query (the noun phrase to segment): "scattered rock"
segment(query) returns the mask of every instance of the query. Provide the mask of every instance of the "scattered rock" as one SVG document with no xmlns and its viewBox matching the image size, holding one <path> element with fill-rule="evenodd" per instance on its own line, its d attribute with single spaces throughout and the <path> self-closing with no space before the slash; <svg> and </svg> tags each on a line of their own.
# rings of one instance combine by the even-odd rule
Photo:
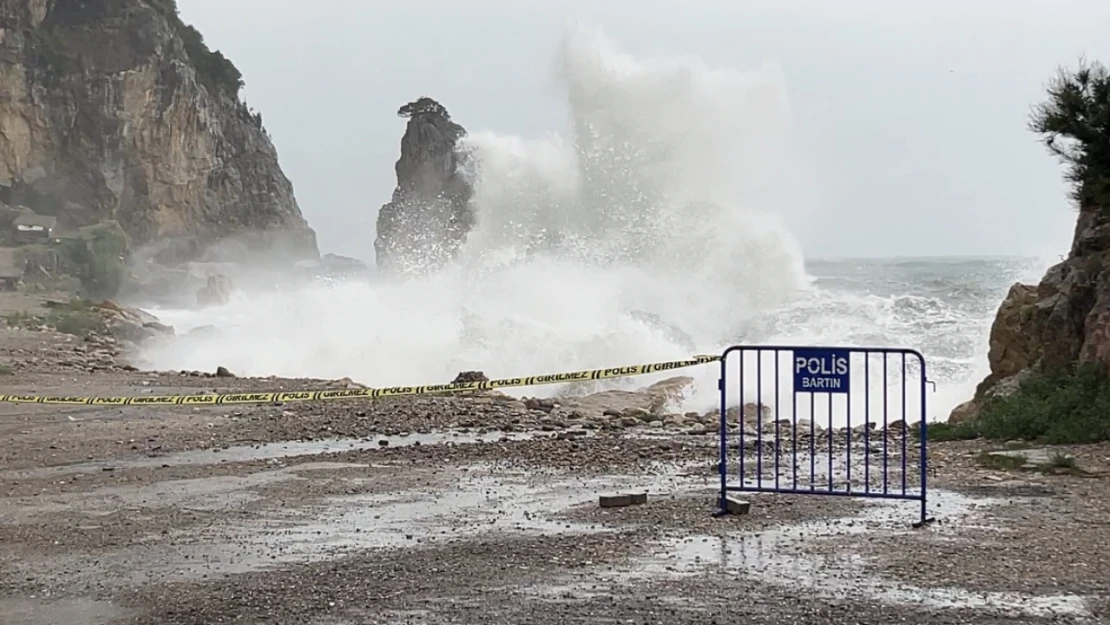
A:
<svg viewBox="0 0 1110 625">
<path fill-rule="evenodd" d="M 232 289 L 232 285 L 230 279 L 221 274 L 210 274 L 207 278 L 205 286 L 200 288 L 196 294 L 196 300 L 199 307 L 204 307 L 226 305 L 230 300 Z"/>
<path fill-rule="evenodd" d="M 524 407 L 530 410 L 539 411 L 549 413 L 555 409 L 556 405 L 554 401 L 550 399 L 530 398 L 525 398 L 523 402 Z"/>
<path fill-rule="evenodd" d="M 725 509 L 729 514 L 744 515 L 749 514 L 751 505 L 748 501 L 741 500 L 731 497 L 725 497 Z"/>
<path fill-rule="evenodd" d="M 489 379 L 482 371 L 463 371 L 465 372 L 460 372 L 452 382 L 452 384 L 483 382 L 489 381 Z"/>
<path fill-rule="evenodd" d="M 607 495 L 603 495 L 599 497 L 599 506 L 603 508 L 622 507 L 633 505 L 640 505 L 647 502 L 647 493 L 633 493 L 631 494 Z"/>
<path fill-rule="evenodd" d="M 116 338 L 140 344 L 152 338 L 170 336 L 174 335 L 174 328 L 170 326 L 160 323 L 158 319 L 149 313 L 137 308 L 124 307 L 114 302 L 107 300 L 92 305 L 93 312 L 99 315 L 102 321 L 104 330 L 112 336 Z"/>
<path fill-rule="evenodd" d="M 653 398 L 647 412 L 664 412 L 666 408 L 678 403 L 685 398 L 686 391 L 694 384 L 694 378 L 686 376 L 679 376 L 666 379 L 651 385 L 644 391 Z"/>
<path fill-rule="evenodd" d="M 345 377 L 337 380 L 330 381 L 325 385 L 332 388 L 354 389 L 365 388 L 365 386 L 353 381 L 350 377 Z"/>
<path fill-rule="evenodd" d="M 951 412 L 948 418 L 948 423 L 953 425 L 977 420 L 981 409 L 980 402 L 974 399 L 963 402 L 954 408 Z"/>
</svg>

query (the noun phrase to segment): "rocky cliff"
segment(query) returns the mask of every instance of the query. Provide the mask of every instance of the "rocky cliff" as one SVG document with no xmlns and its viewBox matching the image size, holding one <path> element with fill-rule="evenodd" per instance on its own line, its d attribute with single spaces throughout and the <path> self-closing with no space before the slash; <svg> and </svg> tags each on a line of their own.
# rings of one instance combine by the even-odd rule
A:
<svg viewBox="0 0 1110 625">
<path fill-rule="evenodd" d="M 424 97 L 401 107 L 397 115 L 409 118 L 401 144 L 401 155 L 395 166 L 397 184 L 390 202 L 382 206 L 378 214 L 375 250 L 379 271 L 398 274 L 417 274 L 440 266 L 455 255 L 474 222 L 469 202 L 473 192 L 462 171 L 464 155 L 458 151 L 458 142 L 465 134 L 464 128 L 452 121 L 446 109 L 434 100 Z"/>
<path fill-rule="evenodd" d="M 57 216 L 60 230 L 112 219 L 118 221 L 135 244 L 181 240 L 195 257 L 216 240 L 244 237 L 258 251 L 270 249 L 287 256 L 318 257 L 315 236 L 300 213 L 291 184 L 279 166 L 276 151 L 260 121 L 237 96 L 243 83 L 238 71 L 222 54 L 209 50 L 196 30 L 180 22 L 174 0 L 0 0 L 0 201 L 27 206 L 39 213 Z"/>
<path fill-rule="evenodd" d="M 1110 73 L 1105 66 L 1083 64 L 1077 71 L 1064 71 L 1048 86 L 1049 99 L 1035 109 L 1030 128 L 1041 134 L 1047 147 L 1068 167 L 1067 179 L 1074 184 L 1072 195 L 1079 207 L 1071 248 L 1065 259 L 1048 270 L 1038 285 L 1014 284 L 999 309 L 991 329 L 989 348 L 990 374 L 978 385 L 974 398 L 956 408 L 950 416 L 950 423 L 976 419 L 987 397 L 1009 395 L 1032 373 L 1065 371 L 1078 364 L 1091 363 L 1110 368 L 1110 123 Z"/>
</svg>

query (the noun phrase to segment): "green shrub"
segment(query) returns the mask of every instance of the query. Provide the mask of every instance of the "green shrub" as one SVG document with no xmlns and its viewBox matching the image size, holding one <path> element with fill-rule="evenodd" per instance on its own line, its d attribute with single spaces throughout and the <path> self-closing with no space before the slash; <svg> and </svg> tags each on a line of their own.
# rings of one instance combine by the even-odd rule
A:
<svg viewBox="0 0 1110 625">
<path fill-rule="evenodd" d="M 1081 61 L 1075 70 L 1059 69 L 1057 75 L 1048 85 L 1048 99 L 1035 107 L 1030 122 L 1030 129 L 1042 135 L 1045 146 L 1067 166 L 1067 178 L 1074 186 L 1071 196 L 1083 207 L 1100 206 L 1110 212 L 1110 70 L 1102 63 Z"/>
<path fill-rule="evenodd" d="M 58 332 L 83 337 L 95 331 L 103 330 L 103 325 L 98 317 L 94 312 L 84 311 L 85 312 L 64 310 L 51 311 L 46 317 L 46 324 L 55 328 Z"/>
<path fill-rule="evenodd" d="M 989 452 L 982 452 L 978 458 L 978 464 L 982 467 L 1001 470 L 1012 470 L 1019 469 L 1028 463 L 1028 459 L 1022 455 L 1009 455 L 993 454 Z"/>
<path fill-rule="evenodd" d="M 24 282 L 29 285 L 70 290 L 75 286 L 71 282 L 76 278 L 78 290 L 85 296 L 95 298 L 109 298 L 117 294 L 126 276 L 126 258 L 129 253 L 129 238 L 117 222 L 109 221 L 80 229 L 78 238 L 62 240 L 58 245 L 33 244 L 20 247 L 17 251 L 17 260 L 25 267 Z"/>
<path fill-rule="evenodd" d="M 104 331 L 105 323 L 89 301 L 78 298 L 74 298 L 62 305 L 52 305 L 44 315 L 36 316 L 24 311 L 19 311 L 6 314 L 3 318 L 9 327 L 22 328 L 49 326 L 60 332 L 77 336 L 85 336 L 95 331 Z"/>
<path fill-rule="evenodd" d="M 183 22 L 180 18 L 175 0 L 151 0 L 151 6 L 166 18 L 175 32 L 182 40 L 186 53 L 196 70 L 198 79 L 211 93 L 222 92 L 236 100 L 244 84 L 241 72 L 219 50 L 210 50 L 204 41 L 201 33 L 194 27 Z"/>
<path fill-rule="evenodd" d="M 959 424 L 929 424 L 928 435 L 931 440 L 949 440 L 979 438 L 1006 440 L 1019 439 L 1049 444 L 1082 444 L 1110 440 L 1110 372 L 1100 365 L 1083 364 L 1066 371 L 1050 373 L 1032 373 L 1010 396 L 987 398 L 977 420 Z"/>
<path fill-rule="evenodd" d="M 81 228 L 79 238 L 65 241 L 63 245 L 63 252 L 67 265 L 81 281 L 81 290 L 87 297 L 102 298 L 111 297 L 118 293 L 126 276 L 126 267 L 125 260 L 129 250 L 129 238 L 117 222 L 112 221 Z"/>
<path fill-rule="evenodd" d="M 954 424 L 943 422 L 928 423 L 927 435 L 929 440 L 934 441 L 942 441 L 968 440 L 979 438 L 977 430 L 966 423 Z"/>
<path fill-rule="evenodd" d="M 25 311 L 14 311 L 4 315 L 4 320 L 7 326 L 11 328 L 24 328 L 35 324 L 37 321 L 36 317 Z"/>
</svg>

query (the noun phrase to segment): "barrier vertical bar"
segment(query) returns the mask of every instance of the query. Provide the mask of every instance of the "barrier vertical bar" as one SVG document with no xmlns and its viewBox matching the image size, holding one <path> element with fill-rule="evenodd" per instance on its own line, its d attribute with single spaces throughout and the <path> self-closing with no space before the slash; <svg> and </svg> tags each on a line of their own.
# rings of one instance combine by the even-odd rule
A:
<svg viewBox="0 0 1110 625">
<path fill-rule="evenodd" d="M 902 494 L 905 495 L 907 488 L 907 478 L 906 474 L 907 466 L 907 440 L 908 436 L 907 429 L 907 423 L 908 419 L 906 399 L 906 356 L 903 352 L 901 365 L 902 379 L 901 387 L 902 411 L 902 473 L 901 477 L 902 487 Z"/>
<path fill-rule="evenodd" d="M 775 418 L 775 486 L 776 490 L 780 488 L 780 460 L 781 456 L 780 411 L 780 402 L 779 387 L 780 383 L 779 360 L 779 349 L 774 349 L 774 354 L 775 406 L 774 414 Z"/>
<path fill-rule="evenodd" d="M 727 481 L 727 384 L 727 368 L 728 350 L 722 353 L 720 361 L 720 375 L 718 383 L 720 398 L 720 413 L 719 418 L 720 438 L 719 461 L 720 485 L 721 490 L 718 505 L 720 511 L 726 511 Z"/>
<path fill-rule="evenodd" d="M 758 428 L 757 435 L 757 444 L 755 453 L 757 454 L 757 486 L 762 489 L 762 481 L 763 469 L 762 465 L 763 439 L 762 383 L 762 349 L 756 348 L 756 359 L 757 395 L 756 408 Z"/>
<path fill-rule="evenodd" d="M 865 494 L 870 492 L 870 407 L 869 394 L 870 382 L 869 369 L 870 353 L 864 353 L 865 405 L 864 425 L 865 447 L 865 456 L 864 460 L 865 472 L 865 486 L 864 490 Z"/>
<path fill-rule="evenodd" d="M 814 394 L 809 394 L 810 400 L 810 424 L 811 428 L 810 435 L 810 462 L 811 468 L 809 484 L 809 488 L 811 491 L 815 490 L 815 484 L 816 480 L 815 469 L 816 437 L 816 428 L 815 423 L 816 419 L 815 410 L 815 403 Z"/>
<path fill-rule="evenodd" d="M 888 388 L 888 355 L 885 351 L 883 354 L 883 377 L 884 381 L 883 388 L 883 495 L 888 494 L 889 478 L 889 471 L 888 460 L 889 434 L 888 411 L 889 407 Z"/>
<path fill-rule="evenodd" d="M 833 397 L 832 393 L 826 393 L 827 399 L 828 423 L 828 427 L 826 432 L 828 441 L 828 451 L 827 455 L 828 473 L 828 488 L 831 492 L 834 488 L 833 465 L 833 441 L 835 437 L 833 423 Z"/>
<path fill-rule="evenodd" d="M 847 478 L 846 491 L 851 494 L 852 488 L 852 431 L 851 408 L 851 393 L 845 394 L 846 412 L 846 468 Z"/>
<path fill-rule="evenodd" d="M 798 453 L 798 448 L 797 444 L 798 436 L 797 403 L 796 399 L 797 393 L 792 390 L 791 394 L 792 408 L 792 459 L 793 489 L 797 490 L 798 486 L 798 471 L 799 469 L 797 457 Z"/>
<path fill-rule="evenodd" d="M 744 368 L 747 350 L 743 349 L 739 350 L 740 355 L 739 374 L 739 402 L 738 417 L 740 436 L 739 460 L 740 485 L 746 485 L 746 480 L 745 449 L 746 445 L 745 434 L 745 404 L 744 399 L 745 395 L 744 382 Z"/>
<path fill-rule="evenodd" d="M 923 358 L 919 357 L 921 395 L 920 406 L 921 410 L 920 431 L 920 487 L 921 491 L 920 514 L 920 525 L 924 525 L 928 522 L 927 511 L 927 421 L 926 392 L 926 364 Z"/>
</svg>

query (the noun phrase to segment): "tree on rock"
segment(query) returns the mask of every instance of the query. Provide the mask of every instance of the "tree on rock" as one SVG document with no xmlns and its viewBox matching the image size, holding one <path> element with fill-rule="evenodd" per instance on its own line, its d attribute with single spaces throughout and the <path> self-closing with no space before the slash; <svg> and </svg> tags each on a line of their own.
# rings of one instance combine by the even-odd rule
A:
<svg viewBox="0 0 1110 625">
<path fill-rule="evenodd" d="M 450 115 L 445 107 L 433 99 L 425 96 L 406 104 L 399 108 L 397 113 L 399 117 L 408 118 L 422 114 L 431 114 L 439 116 L 447 120 L 451 119 Z"/>
<path fill-rule="evenodd" d="M 1048 86 L 1048 99 L 1035 107 L 1030 123 L 1031 130 L 1040 134 L 1049 150 L 1068 166 L 1067 179 L 1075 184 L 1072 196 L 1079 204 L 1081 210 L 1100 207 L 1110 213 L 1110 69 L 1098 62 L 1080 61 L 1078 68 L 1071 70 L 1061 68 Z"/>
</svg>

